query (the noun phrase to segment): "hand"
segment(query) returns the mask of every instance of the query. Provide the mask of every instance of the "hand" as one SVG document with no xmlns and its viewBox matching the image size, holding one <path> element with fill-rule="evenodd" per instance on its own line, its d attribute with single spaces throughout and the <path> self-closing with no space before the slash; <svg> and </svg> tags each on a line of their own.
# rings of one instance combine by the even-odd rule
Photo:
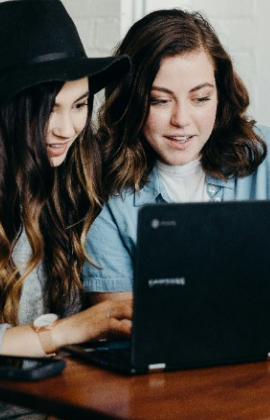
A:
<svg viewBox="0 0 270 420">
<path fill-rule="evenodd" d="M 116 301 L 108 300 L 93 306 L 68 318 L 61 319 L 52 330 L 52 337 L 57 349 L 65 345 L 82 343 L 87 341 L 118 336 L 129 336 L 131 332 L 132 306 L 132 300 L 126 300 Z"/>
</svg>

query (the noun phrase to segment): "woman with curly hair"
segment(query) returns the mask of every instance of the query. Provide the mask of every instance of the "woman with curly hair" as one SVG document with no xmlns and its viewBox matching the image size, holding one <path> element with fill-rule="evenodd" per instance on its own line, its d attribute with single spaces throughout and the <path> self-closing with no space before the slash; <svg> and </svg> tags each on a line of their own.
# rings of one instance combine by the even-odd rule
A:
<svg viewBox="0 0 270 420">
<path fill-rule="evenodd" d="M 246 88 L 234 69 L 231 58 L 225 50 L 207 19 L 197 12 L 189 12 L 178 9 L 156 10 L 147 15 L 133 25 L 115 51 L 115 57 L 128 53 L 132 61 L 132 71 L 122 80 L 109 86 L 106 91 L 106 100 L 100 115 L 100 137 L 103 149 L 104 184 L 108 201 L 91 228 L 87 249 L 96 265 L 85 264 L 83 273 L 85 286 L 92 292 L 93 301 L 100 301 L 105 298 L 120 299 L 130 296 L 133 285 L 133 269 L 136 246 L 136 229 L 138 208 L 145 203 L 172 202 L 196 202 L 269 199 L 270 195 L 269 156 L 266 149 L 270 139 L 270 130 L 266 127 L 259 127 L 247 114 L 249 96 Z"/>
</svg>

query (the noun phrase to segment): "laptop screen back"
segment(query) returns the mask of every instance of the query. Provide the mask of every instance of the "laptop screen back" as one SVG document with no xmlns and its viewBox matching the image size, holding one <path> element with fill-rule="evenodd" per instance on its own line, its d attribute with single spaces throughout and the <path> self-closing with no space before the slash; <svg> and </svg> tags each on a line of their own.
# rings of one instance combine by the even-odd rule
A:
<svg viewBox="0 0 270 420">
<path fill-rule="evenodd" d="M 135 273 L 133 334 L 132 341 L 132 364 L 139 369 L 160 364 L 169 369 L 231 363 L 265 359 L 270 349 L 270 201 L 253 202 L 171 204 L 156 204 L 143 206 L 139 212 L 137 258 Z"/>
</svg>

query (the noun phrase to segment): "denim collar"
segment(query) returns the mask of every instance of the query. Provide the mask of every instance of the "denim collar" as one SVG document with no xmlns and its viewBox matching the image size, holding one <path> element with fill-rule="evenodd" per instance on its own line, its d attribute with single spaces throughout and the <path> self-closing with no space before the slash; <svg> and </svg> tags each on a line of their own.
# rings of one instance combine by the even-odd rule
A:
<svg viewBox="0 0 270 420">
<path fill-rule="evenodd" d="M 172 202 L 172 201 L 169 197 L 161 180 L 156 166 L 155 165 L 148 178 L 148 182 L 139 192 L 135 194 L 134 201 L 134 206 L 140 206 L 147 203 L 155 202 L 159 201 Z M 222 188 L 234 189 L 235 178 L 230 178 L 227 180 L 223 180 L 219 178 L 206 174 L 206 181 L 207 187 L 212 186 L 216 187 L 215 189 L 215 193 Z M 212 199 L 211 188 L 206 188 L 210 198 Z"/>
</svg>

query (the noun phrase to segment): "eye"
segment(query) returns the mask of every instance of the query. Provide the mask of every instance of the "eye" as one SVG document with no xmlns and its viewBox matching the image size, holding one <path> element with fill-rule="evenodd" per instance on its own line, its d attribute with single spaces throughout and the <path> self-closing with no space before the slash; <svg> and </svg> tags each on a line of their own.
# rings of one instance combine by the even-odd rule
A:
<svg viewBox="0 0 270 420">
<path fill-rule="evenodd" d="M 171 101 L 168 99 L 151 98 L 150 98 L 150 104 L 153 105 L 165 105 Z"/>
<path fill-rule="evenodd" d="M 212 100 L 211 99 L 211 97 L 209 96 L 203 96 L 205 97 L 201 97 L 193 99 L 193 101 L 197 104 L 202 105 L 208 101 Z"/>
<path fill-rule="evenodd" d="M 80 102 L 76 104 L 75 105 L 75 109 L 80 110 L 84 108 L 84 107 L 88 107 L 88 101 L 83 101 L 85 102 Z"/>
</svg>

